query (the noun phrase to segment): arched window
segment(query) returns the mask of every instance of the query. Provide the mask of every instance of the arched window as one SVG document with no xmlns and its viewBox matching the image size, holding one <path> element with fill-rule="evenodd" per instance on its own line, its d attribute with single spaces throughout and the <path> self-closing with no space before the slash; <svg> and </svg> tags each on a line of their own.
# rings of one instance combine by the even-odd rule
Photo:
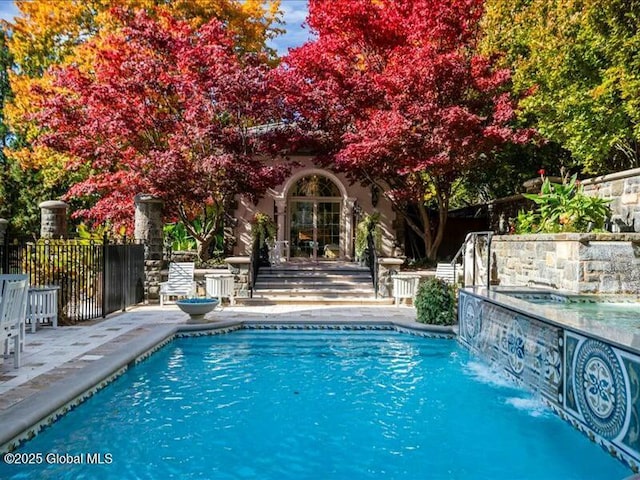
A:
<svg viewBox="0 0 640 480">
<path fill-rule="evenodd" d="M 289 196 L 296 197 L 340 197 L 341 195 L 340 191 L 336 185 L 329 178 L 319 175 L 314 174 L 300 178 L 290 190 Z"/>
</svg>

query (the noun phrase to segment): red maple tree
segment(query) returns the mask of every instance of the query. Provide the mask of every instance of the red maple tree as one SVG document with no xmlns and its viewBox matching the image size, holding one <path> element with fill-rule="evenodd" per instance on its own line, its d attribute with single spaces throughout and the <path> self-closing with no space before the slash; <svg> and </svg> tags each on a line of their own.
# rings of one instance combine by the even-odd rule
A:
<svg viewBox="0 0 640 480">
<path fill-rule="evenodd" d="M 513 129 L 515 99 L 508 93 L 509 71 L 494 69 L 490 60 L 474 53 L 483 0 L 415 0 L 404 2 L 393 0 L 310 0 L 308 23 L 317 38 L 290 52 L 277 75 L 283 98 L 300 126 L 308 133 L 307 138 L 321 153 L 324 161 L 360 180 L 376 184 L 403 213 L 409 203 L 417 207 L 419 219 L 405 214 L 408 226 L 423 239 L 427 256 L 433 259 L 443 238 L 452 183 L 460 174 L 477 166 L 495 149 L 506 142 L 522 142 L 530 138 L 532 132 Z M 435 199 L 438 207 L 437 219 L 429 215 L 429 199 Z"/>
<path fill-rule="evenodd" d="M 90 201 L 91 207 L 74 213 L 97 223 L 108 222 L 114 225 L 131 225 L 134 195 L 147 192 L 163 199 L 169 218 L 179 218 L 198 242 L 198 253 L 202 259 L 208 258 L 208 248 L 220 228 L 225 208 L 237 193 L 258 199 L 268 188 L 281 182 L 287 173 L 287 165 L 269 166 L 264 160 L 274 154 L 272 135 L 281 131 L 254 128 L 281 118 L 271 99 L 267 58 L 254 54 L 239 54 L 234 47 L 231 33 L 216 19 L 196 29 L 160 10 L 153 16 L 141 11 L 114 11 L 123 23 L 123 29 L 89 43 L 97 58 L 90 69 L 74 66 L 58 69 L 55 73 L 54 91 L 39 91 L 42 104 L 37 119 L 46 132 L 38 141 L 71 157 L 67 168 L 89 170 L 88 176 L 71 188 L 67 197 L 79 197 Z"/>
</svg>

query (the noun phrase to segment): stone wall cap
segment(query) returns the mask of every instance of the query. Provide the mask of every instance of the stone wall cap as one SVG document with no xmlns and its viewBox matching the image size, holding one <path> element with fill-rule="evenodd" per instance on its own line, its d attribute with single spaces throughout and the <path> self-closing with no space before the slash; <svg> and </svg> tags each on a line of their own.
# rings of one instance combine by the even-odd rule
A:
<svg viewBox="0 0 640 480">
<path fill-rule="evenodd" d="M 47 200 L 49 201 L 44 201 L 39 204 L 39 208 L 56 209 L 60 209 L 67 208 L 68 204 L 62 201 L 56 200 Z"/>
<path fill-rule="evenodd" d="M 401 265 L 404 263 L 404 259 L 400 258 L 388 257 L 383 257 L 378 259 L 378 263 L 382 265 Z"/>
<path fill-rule="evenodd" d="M 247 264 L 251 263 L 251 257 L 249 256 L 232 256 L 234 257 L 229 257 L 225 258 L 225 262 L 232 264 Z"/>
<path fill-rule="evenodd" d="M 162 199 L 154 195 L 141 193 L 134 196 L 134 202 L 137 203 L 163 203 Z"/>
<path fill-rule="evenodd" d="M 551 241 L 576 241 L 580 242 L 601 241 L 609 241 L 618 242 L 623 241 L 636 242 L 640 242 L 640 233 L 560 233 L 556 234 L 529 234 L 507 235 L 494 235 L 491 242 L 528 242 Z"/>
</svg>

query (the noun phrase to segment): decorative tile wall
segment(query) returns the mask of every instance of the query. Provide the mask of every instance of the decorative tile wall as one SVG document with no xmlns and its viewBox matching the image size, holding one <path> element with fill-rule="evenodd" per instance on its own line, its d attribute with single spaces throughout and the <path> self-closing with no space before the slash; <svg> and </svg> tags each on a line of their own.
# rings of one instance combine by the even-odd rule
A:
<svg viewBox="0 0 640 480">
<path fill-rule="evenodd" d="M 501 368 L 512 378 L 525 387 L 540 393 L 558 414 L 637 472 L 640 464 L 640 356 L 599 340 L 558 327 L 462 291 L 459 298 L 459 340 L 475 353 Z"/>
<path fill-rule="evenodd" d="M 561 404 L 563 400 L 563 341 L 561 329 L 524 316 L 507 309 L 464 293 L 460 291 L 460 340 L 475 352 L 486 358 L 491 364 L 501 366 L 508 375 L 517 382 L 533 389 L 555 404 Z"/>
</svg>

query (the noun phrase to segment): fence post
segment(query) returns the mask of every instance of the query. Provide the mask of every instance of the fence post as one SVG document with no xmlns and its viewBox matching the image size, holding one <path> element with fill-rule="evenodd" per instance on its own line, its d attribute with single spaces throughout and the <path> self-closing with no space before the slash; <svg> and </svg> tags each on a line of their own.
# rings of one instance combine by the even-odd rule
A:
<svg viewBox="0 0 640 480">
<path fill-rule="evenodd" d="M 108 238 L 106 232 L 105 232 L 103 237 L 102 248 L 102 304 L 101 306 L 102 318 L 105 318 L 107 313 L 107 299 L 109 294 L 107 286 L 108 286 L 108 279 L 107 272 L 108 264 L 107 257 L 108 255 L 107 250 Z"/>
<path fill-rule="evenodd" d="M 41 238 L 67 238 L 67 205 L 65 202 L 54 200 L 42 202 L 38 205 L 41 211 L 41 229 L 40 234 Z"/>
</svg>

